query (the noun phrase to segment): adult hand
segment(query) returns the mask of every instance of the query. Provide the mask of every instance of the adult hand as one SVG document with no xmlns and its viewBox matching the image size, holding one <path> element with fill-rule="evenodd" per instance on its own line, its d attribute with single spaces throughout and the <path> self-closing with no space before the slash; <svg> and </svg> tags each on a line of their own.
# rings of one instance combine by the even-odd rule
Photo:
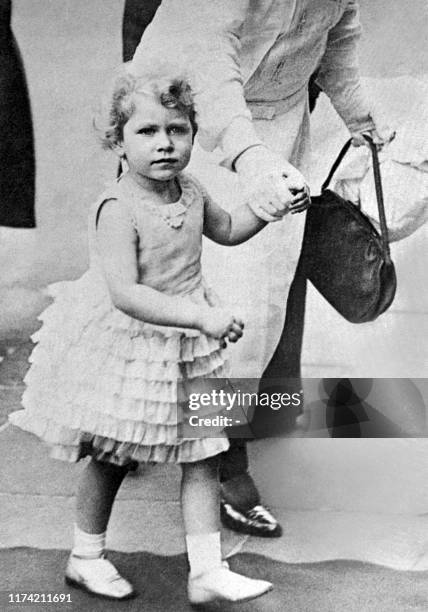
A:
<svg viewBox="0 0 428 612">
<path fill-rule="evenodd" d="M 293 214 L 305 210 L 310 203 L 309 188 L 302 174 L 293 166 L 282 157 L 262 145 L 249 148 L 236 159 L 235 166 L 249 206 L 258 217 L 268 222 L 276 222 L 289 212 Z"/>
<path fill-rule="evenodd" d="M 360 129 L 357 129 L 351 133 L 352 137 L 352 144 L 357 147 L 365 145 L 368 146 L 367 142 L 364 137 L 364 134 L 369 135 L 377 146 L 380 149 L 394 138 L 395 134 L 394 130 L 388 123 L 388 121 L 383 113 L 379 109 L 375 107 L 371 111 L 367 122 L 367 118 L 363 121 Z"/>
</svg>

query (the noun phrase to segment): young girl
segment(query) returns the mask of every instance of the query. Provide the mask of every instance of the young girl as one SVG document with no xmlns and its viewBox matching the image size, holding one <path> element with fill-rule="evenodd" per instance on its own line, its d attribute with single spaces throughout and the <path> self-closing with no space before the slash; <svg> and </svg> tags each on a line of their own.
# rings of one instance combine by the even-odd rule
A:
<svg viewBox="0 0 428 612">
<path fill-rule="evenodd" d="M 145 76 L 137 79 L 125 71 L 115 81 L 103 143 L 118 153 L 127 169 L 92 207 L 89 219 L 90 268 L 79 280 L 55 285 L 55 302 L 43 314 L 44 325 L 38 334 L 23 400 L 26 409 L 11 416 L 12 423 L 39 436 L 52 446 L 52 457 L 72 461 L 91 456 L 78 487 L 74 544 L 66 571 L 66 582 L 100 595 L 122 600 L 133 595 L 133 588 L 116 570 L 104 554 L 106 530 L 115 496 L 131 464 L 138 462 L 169 462 L 182 464 L 183 471 L 181 499 L 190 571 L 188 589 L 190 602 L 199 603 L 220 599 L 235 601 L 259 596 L 271 588 L 270 582 L 250 579 L 234 573 L 221 561 L 217 456 L 230 446 L 224 431 L 214 437 L 180 439 L 177 434 L 177 389 L 180 379 L 189 384 L 203 377 L 225 377 L 227 370 L 223 348 L 227 340 L 235 342 L 243 335 L 243 321 L 232 312 L 212 305 L 209 291 L 204 284 L 200 266 L 202 234 L 221 244 L 232 245 L 246 241 L 266 225 L 245 204 L 230 215 L 215 204 L 197 182 L 183 171 L 189 161 L 195 130 L 194 110 L 189 86 L 185 80 Z M 212 405 L 211 413 L 220 410 Z"/>
</svg>

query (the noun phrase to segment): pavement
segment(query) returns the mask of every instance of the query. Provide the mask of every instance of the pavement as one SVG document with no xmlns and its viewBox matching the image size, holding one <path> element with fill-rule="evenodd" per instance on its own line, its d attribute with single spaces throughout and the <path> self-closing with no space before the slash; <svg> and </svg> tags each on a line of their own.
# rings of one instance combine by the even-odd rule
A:
<svg viewBox="0 0 428 612">
<path fill-rule="evenodd" d="M 262 493 L 274 499 L 273 509 L 286 529 L 281 539 L 269 540 L 238 535 L 228 530 L 223 530 L 223 546 L 226 557 L 241 552 L 261 554 L 280 561 L 299 563 L 338 559 L 351 559 L 381 564 L 395 569 L 416 571 L 428 569 L 428 494 L 421 490 L 427 471 L 420 467 L 426 456 L 425 443 L 414 457 L 419 469 L 411 472 L 414 478 L 399 490 L 404 501 L 400 504 L 393 493 L 396 488 L 397 476 L 403 478 L 408 472 L 401 473 L 404 464 L 408 470 L 409 452 L 415 454 L 415 448 L 404 444 L 397 446 L 397 440 L 335 440 L 337 455 L 333 460 L 337 473 L 330 476 L 331 462 L 313 467 L 321 445 L 333 441 L 291 439 L 252 443 L 249 447 L 253 474 Z M 71 544 L 74 504 L 74 490 L 82 464 L 68 464 L 50 459 L 47 450 L 35 437 L 9 425 L 6 420 L 9 413 L 20 408 L 20 401 L 31 343 L 12 344 L 3 342 L 0 346 L 0 376 L 1 410 L 0 441 L 4 459 L 0 466 L 0 523 L 3 529 L 0 547 L 27 546 L 37 548 L 68 549 Z M 175 466 L 142 467 L 126 478 L 115 505 L 109 530 L 108 548 L 125 552 L 146 551 L 162 555 L 174 555 L 185 552 L 179 502 L 179 469 Z M 374 473 L 372 485 L 368 480 L 369 466 L 364 470 L 359 456 L 360 475 L 347 472 L 352 466 L 352 457 L 358 457 L 361 442 L 373 444 L 381 452 L 385 462 L 394 461 L 390 474 L 383 466 Z M 272 463 L 279 454 L 283 457 L 287 470 Z M 351 459 L 347 468 L 340 461 L 344 451 Z M 269 479 L 276 480 L 279 493 L 272 495 L 272 484 Z M 302 463 L 301 455 L 306 455 L 306 463 Z"/>
</svg>

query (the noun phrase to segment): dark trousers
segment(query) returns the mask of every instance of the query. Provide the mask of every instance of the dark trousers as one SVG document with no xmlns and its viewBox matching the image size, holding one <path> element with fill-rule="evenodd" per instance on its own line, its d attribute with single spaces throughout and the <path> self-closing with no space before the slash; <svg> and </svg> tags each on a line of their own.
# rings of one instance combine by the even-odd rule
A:
<svg viewBox="0 0 428 612">
<path fill-rule="evenodd" d="M 286 379 L 282 386 L 283 390 L 290 389 L 288 379 L 292 379 L 292 391 L 301 389 L 300 376 L 300 361 L 303 332 L 304 300 L 301 289 L 302 285 L 300 278 L 296 275 L 291 287 L 287 305 L 287 312 L 285 325 L 278 346 L 264 375 L 261 382 L 274 375 Z M 143 33 L 155 14 L 162 0 L 125 0 L 123 23 L 123 56 L 125 62 L 131 60 Z M 220 478 L 223 482 L 233 478 L 248 473 L 248 459 L 245 439 L 238 438 L 230 438 L 230 450 L 222 454 L 220 469 Z M 270 435 L 275 435 L 278 431 L 282 434 L 293 428 L 295 415 L 279 411 L 274 413 L 281 422 L 276 422 L 269 427 Z M 264 425 L 265 421 L 265 412 L 261 409 L 257 409 L 253 418 L 254 425 L 253 430 L 256 437 L 264 437 L 266 433 Z"/>
<path fill-rule="evenodd" d="M 10 26 L 11 18 L 11 0 L 0 0 L 0 225 L 19 228 L 31 228 L 35 226 L 34 200 L 35 196 L 35 164 L 32 123 L 28 93 L 21 56 Z"/>
</svg>

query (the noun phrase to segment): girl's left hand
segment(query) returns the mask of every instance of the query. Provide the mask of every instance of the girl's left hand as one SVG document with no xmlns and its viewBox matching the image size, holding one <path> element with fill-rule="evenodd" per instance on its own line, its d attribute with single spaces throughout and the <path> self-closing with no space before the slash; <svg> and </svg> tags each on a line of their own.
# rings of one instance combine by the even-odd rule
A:
<svg viewBox="0 0 428 612">
<path fill-rule="evenodd" d="M 224 336 L 220 340 L 220 345 L 223 349 L 227 347 L 227 341 L 235 343 L 242 337 L 244 328 L 244 323 L 241 317 L 235 315 L 233 319 L 233 323 Z"/>
</svg>

